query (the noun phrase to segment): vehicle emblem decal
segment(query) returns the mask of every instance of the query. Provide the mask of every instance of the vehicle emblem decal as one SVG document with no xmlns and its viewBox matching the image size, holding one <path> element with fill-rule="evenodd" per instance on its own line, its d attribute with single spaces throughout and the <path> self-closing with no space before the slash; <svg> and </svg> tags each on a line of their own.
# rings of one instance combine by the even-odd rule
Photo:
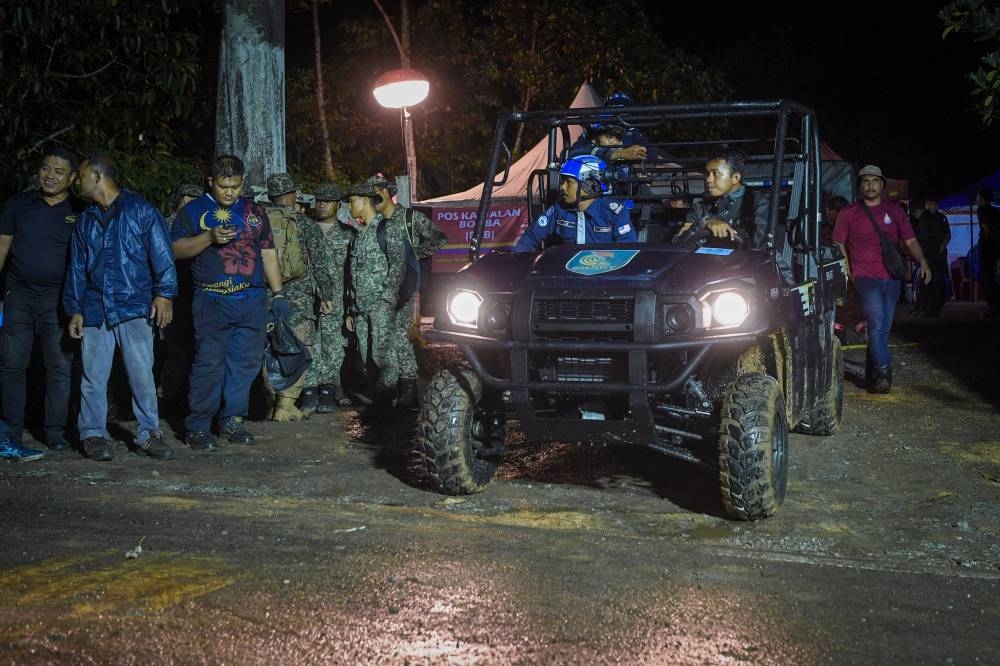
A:
<svg viewBox="0 0 1000 666">
<path fill-rule="evenodd" d="M 730 248 L 701 247 L 694 251 L 697 254 L 703 254 L 725 256 L 732 254 L 734 250 Z"/>
<path fill-rule="evenodd" d="M 578 252 L 567 262 L 566 267 L 568 271 L 582 275 L 593 275 L 611 272 L 624 267 L 638 254 L 640 250 L 587 250 Z"/>
</svg>

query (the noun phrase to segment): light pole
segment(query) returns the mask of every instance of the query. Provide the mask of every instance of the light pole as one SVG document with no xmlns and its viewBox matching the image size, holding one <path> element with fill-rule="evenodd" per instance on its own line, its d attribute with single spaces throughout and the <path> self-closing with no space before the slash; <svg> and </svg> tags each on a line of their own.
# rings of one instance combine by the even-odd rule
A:
<svg viewBox="0 0 1000 666">
<path fill-rule="evenodd" d="M 415 198 L 417 187 L 417 170 L 411 118 L 408 108 L 422 102 L 429 94 L 429 83 L 424 75 L 418 71 L 410 68 L 401 68 L 388 71 L 378 77 L 374 85 L 373 94 L 378 102 L 384 107 L 400 109 L 402 130 L 407 174 L 409 178 L 410 202 Z"/>
</svg>

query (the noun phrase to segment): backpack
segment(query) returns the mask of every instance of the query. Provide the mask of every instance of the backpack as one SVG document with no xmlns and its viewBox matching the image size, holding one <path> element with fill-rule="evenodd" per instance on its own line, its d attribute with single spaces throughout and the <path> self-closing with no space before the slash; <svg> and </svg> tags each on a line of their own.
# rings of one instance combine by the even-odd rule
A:
<svg viewBox="0 0 1000 666">
<path fill-rule="evenodd" d="M 421 269 L 419 261 L 412 247 L 409 236 L 412 228 L 412 209 L 405 208 L 406 228 L 403 236 L 406 270 L 397 295 L 396 310 L 401 310 L 421 287 Z M 380 221 L 376 230 L 377 241 L 388 261 L 390 261 L 388 249 L 386 224 L 389 220 L 384 217 Z"/>
<path fill-rule="evenodd" d="M 268 206 L 266 210 L 276 248 L 283 280 L 292 280 L 306 276 L 307 269 L 300 241 L 300 236 L 295 215 L 291 214 L 276 206 Z"/>
</svg>

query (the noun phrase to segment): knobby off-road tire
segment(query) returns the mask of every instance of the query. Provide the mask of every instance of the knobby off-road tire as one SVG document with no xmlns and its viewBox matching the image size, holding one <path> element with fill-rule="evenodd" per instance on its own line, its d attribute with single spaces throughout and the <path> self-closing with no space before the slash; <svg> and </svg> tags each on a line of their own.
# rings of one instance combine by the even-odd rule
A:
<svg viewBox="0 0 1000 666">
<path fill-rule="evenodd" d="M 838 338 L 832 337 L 832 372 L 831 379 L 826 389 L 813 406 L 804 410 L 801 420 L 796 427 L 796 431 L 801 433 L 820 436 L 832 435 L 838 430 L 842 422 L 843 410 L 843 394 L 844 360 L 841 344 Z"/>
<path fill-rule="evenodd" d="M 739 378 L 727 386 L 722 404 L 719 437 L 720 482 L 723 502 L 726 510 L 732 517 L 741 520 L 756 520 L 772 516 L 783 501 L 787 485 L 788 465 L 788 433 L 784 403 L 780 386 L 774 378 L 761 374 L 748 374 Z"/>
<path fill-rule="evenodd" d="M 504 421 L 501 413 L 482 404 L 482 382 L 467 366 L 440 370 L 434 375 L 425 392 L 418 424 L 417 443 L 429 480 L 441 492 L 452 495 L 469 494 L 482 491 L 491 481 L 496 471 L 504 441 Z"/>
</svg>

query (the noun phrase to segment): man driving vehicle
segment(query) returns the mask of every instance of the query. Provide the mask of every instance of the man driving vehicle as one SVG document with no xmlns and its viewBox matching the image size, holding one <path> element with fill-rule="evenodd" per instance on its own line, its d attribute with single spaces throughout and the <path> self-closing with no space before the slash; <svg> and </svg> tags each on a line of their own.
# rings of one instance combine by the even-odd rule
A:
<svg viewBox="0 0 1000 666">
<path fill-rule="evenodd" d="M 608 195 L 610 189 L 604 182 L 605 163 L 590 154 L 566 159 L 560 170 L 560 201 L 550 207 L 529 226 L 515 244 L 514 252 L 533 252 L 542 249 L 547 238 L 556 237 L 561 243 L 589 244 L 619 242 L 637 242 L 637 237 L 629 215 L 629 206 L 624 202 Z"/>
</svg>

